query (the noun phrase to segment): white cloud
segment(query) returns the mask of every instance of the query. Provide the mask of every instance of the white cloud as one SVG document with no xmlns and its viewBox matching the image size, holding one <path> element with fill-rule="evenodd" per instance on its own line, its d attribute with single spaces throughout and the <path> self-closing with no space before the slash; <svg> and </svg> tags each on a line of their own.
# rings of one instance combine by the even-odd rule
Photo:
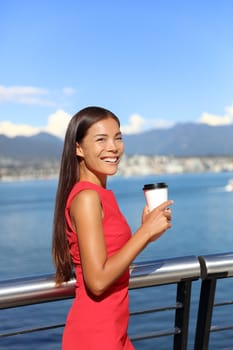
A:
<svg viewBox="0 0 233 350">
<path fill-rule="evenodd" d="M 0 134 L 3 134 L 9 137 L 22 136 L 29 136 L 37 134 L 40 130 L 31 126 L 24 124 L 26 125 L 20 124 L 16 124 L 6 121 L 2 121 L 4 122 L 0 122 Z"/>
<path fill-rule="evenodd" d="M 50 106 L 54 105 L 54 103 L 46 98 L 49 94 L 47 90 L 35 87 L 27 86 L 12 86 L 10 87 L 0 86 L 0 102 L 7 102 L 23 104 L 30 104 L 43 105 Z"/>
<path fill-rule="evenodd" d="M 229 106 L 225 107 L 225 110 L 228 116 L 229 115 L 233 120 L 233 102 L 231 106 Z"/>
<path fill-rule="evenodd" d="M 126 125 L 122 125 L 121 128 L 122 132 L 126 134 L 134 133 L 138 133 L 141 131 L 142 131 L 143 126 L 145 123 L 145 119 L 141 117 L 141 116 L 137 114 L 133 114 L 129 119 L 130 123 Z"/>
<path fill-rule="evenodd" d="M 64 138 L 65 133 L 69 122 L 70 120 L 70 115 L 64 111 L 62 110 L 58 110 L 53 114 L 48 117 L 48 124 L 44 129 L 44 131 L 48 132 L 61 138 Z"/>
<path fill-rule="evenodd" d="M 150 119 L 146 121 L 146 122 L 149 127 L 147 127 L 147 129 L 150 128 L 149 129 L 153 128 L 160 129 L 158 128 L 162 129 L 172 127 L 175 123 L 174 121 L 162 119 Z"/>
<path fill-rule="evenodd" d="M 62 89 L 64 95 L 66 96 L 70 96 L 76 93 L 76 90 L 74 88 L 70 87 L 66 87 Z"/>
<path fill-rule="evenodd" d="M 154 128 L 166 128 L 170 127 L 175 124 L 174 123 L 173 121 L 158 119 L 147 119 L 137 114 L 133 114 L 129 119 L 129 124 L 121 126 L 121 128 L 122 132 L 126 134 L 137 133 Z"/>
<path fill-rule="evenodd" d="M 59 91 L 59 93 L 54 95 L 54 92 L 49 90 L 36 87 L 28 86 L 10 86 L 8 87 L 4 86 L 0 86 L 0 103 L 14 103 L 30 105 L 53 106 L 58 105 L 58 100 L 60 105 L 61 99 L 72 96 L 76 93 L 75 89 L 71 87 L 65 87 Z M 56 96 L 55 98 L 50 97 L 52 96 Z"/>
<path fill-rule="evenodd" d="M 33 127 L 29 125 L 24 124 L 15 124 L 8 121 L 6 121 L 0 122 L 0 134 L 3 134 L 9 137 L 22 136 L 31 136 L 43 131 L 43 132 L 47 132 L 61 138 L 64 138 L 67 126 L 70 120 L 70 118 L 69 114 L 62 110 L 58 110 L 53 114 L 48 117 L 48 122 L 47 126 L 43 127 Z"/>
<path fill-rule="evenodd" d="M 202 113 L 201 118 L 200 116 L 199 122 L 213 126 L 222 125 L 228 125 L 233 123 L 233 104 L 230 106 L 225 107 L 225 114 L 223 115 L 224 116 L 211 114 L 206 112 Z"/>
</svg>

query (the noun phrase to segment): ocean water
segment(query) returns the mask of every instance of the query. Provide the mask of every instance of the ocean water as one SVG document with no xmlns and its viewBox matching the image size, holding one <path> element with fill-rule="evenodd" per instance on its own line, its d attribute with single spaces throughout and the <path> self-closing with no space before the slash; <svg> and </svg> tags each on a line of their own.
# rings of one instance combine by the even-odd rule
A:
<svg viewBox="0 0 233 350">
<path fill-rule="evenodd" d="M 233 192 L 225 192 L 225 186 L 229 179 L 233 177 L 232 173 L 221 173 L 219 174 L 193 174 L 154 176 L 126 178 L 114 177 L 109 180 L 108 187 L 114 190 L 120 206 L 134 232 L 140 224 L 142 210 L 145 203 L 142 188 L 145 183 L 164 181 L 169 185 L 169 198 L 175 200 L 172 209 L 173 227 L 169 230 L 158 240 L 150 245 L 137 257 L 136 261 L 142 261 L 191 255 L 205 255 L 233 251 Z M 0 280 L 54 272 L 51 257 L 51 237 L 54 203 L 57 182 L 54 180 L 0 183 Z M 12 332 L 18 329 L 30 328 L 58 323 L 65 323 L 66 316 L 72 300 L 5 310 L 0 311 L 0 334 L 7 330 Z M 60 350 L 62 328 L 49 331 L 16 336 L 8 338 L 0 338 L 0 350 L 22 350 Z M 130 291 L 130 306 L 132 310 L 138 310 L 142 306 L 153 306 L 157 307 L 175 303 L 175 286 L 164 286 L 153 288 Z M 137 334 L 144 331 L 159 330 L 173 327 L 173 312 L 166 312 L 161 314 L 141 316 L 137 320 L 132 317 L 129 326 L 129 334 Z M 215 350 L 224 348 L 233 349 L 233 334 L 229 331 L 211 335 L 209 348 Z M 137 350 L 150 350 L 154 349 L 167 350 L 172 348 L 172 338 L 165 338 L 136 342 L 135 346 Z M 192 295 L 193 311 L 191 309 L 189 350 L 193 348 L 193 337 L 195 332 L 196 306 L 200 289 L 200 282 L 196 281 L 193 286 Z M 232 300 L 233 279 L 220 280 L 217 286 L 217 300 Z M 228 307 L 215 311 L 213 317 L 215 322 L 228 324 L 233 323 L 232 308 Z"/>
</svg>

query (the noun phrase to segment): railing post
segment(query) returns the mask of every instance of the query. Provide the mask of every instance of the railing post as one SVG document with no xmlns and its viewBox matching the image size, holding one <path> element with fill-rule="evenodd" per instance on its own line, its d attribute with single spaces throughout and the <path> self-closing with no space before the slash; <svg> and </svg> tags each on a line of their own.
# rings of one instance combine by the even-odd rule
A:
<svg viewBox="0 0 233 350">
<path fill-rule="evenodd" d="M 183 306 L 176 309 L 175 320 L 175 329 L 181 330 L 174 335 L 173 350 L 186 350 L 187 348 L 188 331 L 189 323 L 190 302 L 191 294 L 191 288 L 192 282 L 189 280 L 185 281 L 182 281 L 177 284 L 177 294 L 176 301 L 177 305 L 181 304 Z"/>
<path fill-rule="evenodd" d="M 194 350 L 206 350 L 208 349 L 210 329 L 211 325 L 212 315 L 216 286 L 216 278 L 207 279 L 202 281 L 200 296 L 199 305 L 198 315 L 196 329 L 196 334 L 195 339 Z"/>
</svg>

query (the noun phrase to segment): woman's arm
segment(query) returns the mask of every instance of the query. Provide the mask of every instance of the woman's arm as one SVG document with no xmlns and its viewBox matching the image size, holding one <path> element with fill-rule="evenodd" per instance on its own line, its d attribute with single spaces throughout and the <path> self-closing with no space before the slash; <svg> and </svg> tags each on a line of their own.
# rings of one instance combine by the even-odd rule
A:
<svg viewBox="0 0 233 350">
<path fill-rule="evenodd" d="M 83 190 L 73 199 L 70 211 L 71 219 L 75 229 L 78 234 L 79 248 L 85 283 L 92 293 L 96 295 L 101 295 L 115 280 L 119 278 L 122 274 L 129 266 L 136 257 L 145 247 L 149 242 L 155 240 L 171 226 L 170 220 L 171 216 L 170 210 L 165 210 L 166 207 L 172 204 L 172 201 L 167 201 L 151 212 L 147 214 L 145 209 L 143 216 L 143 223 L 140 227 L 124 246 L 120 250 L 110 257 L 108 257 L 104 237 L 102 221 L 103 216 L 102 209 L 99 197 L 96 191 L 90 190 Z"/>
</svg>

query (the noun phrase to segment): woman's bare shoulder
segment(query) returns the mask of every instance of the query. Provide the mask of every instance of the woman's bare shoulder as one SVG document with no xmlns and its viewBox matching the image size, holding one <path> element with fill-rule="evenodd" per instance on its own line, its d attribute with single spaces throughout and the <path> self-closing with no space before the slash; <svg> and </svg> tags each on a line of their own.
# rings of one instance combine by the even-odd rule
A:
<svg viewBox="0 0 233 350">
<path fill-rule="evenodd" d="M 89 211 L 95 207 L 96 206 L 101 206 L 100 198 L 98 193 L 95 190 L 91 189 L 84 189 L 75 195 L 72 201 L 70 209 L 71 210 L 71 214 L 75 209 L 75 213 L 77 209 L 81 209 L 85 211 Z"/>
</svg>

